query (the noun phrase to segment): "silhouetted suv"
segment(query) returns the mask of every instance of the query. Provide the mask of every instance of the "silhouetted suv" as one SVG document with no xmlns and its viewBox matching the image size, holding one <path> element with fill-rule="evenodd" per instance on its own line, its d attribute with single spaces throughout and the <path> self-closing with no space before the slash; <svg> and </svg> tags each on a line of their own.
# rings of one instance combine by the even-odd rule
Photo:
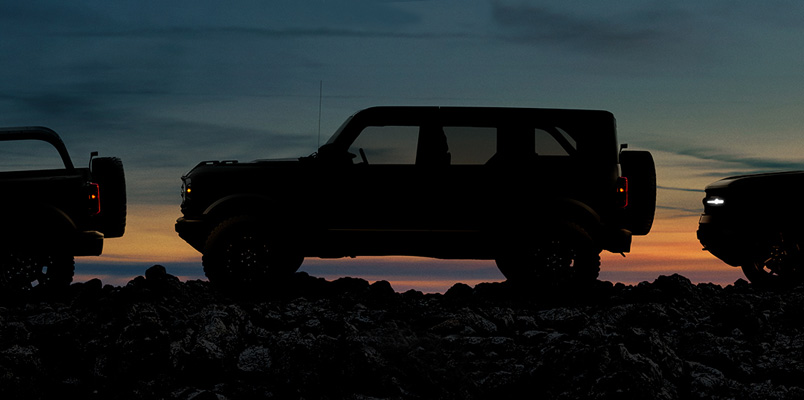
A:
<svg viewBox="0 0 804 400">
<path fill-rule="evenodd" d="M 335 258 L 374 255 L 405 255 L 457 259 L 494 259 L 507 279 L 519 282 L 577 280 L 593 281 L 598 276 L 601 248 L 616 253 L 629 252 L 632 235 L 646 235 L 651 228 L 655 206 L 655 169 L 649 151 L 622 151 L 616 140 L 616 123 L 612 114 L 605 111 L 545 109 L 457 107 L 373 107 L 354 113 L 314 155 L 291 160 L 223 161 L 204 161 L 183 176 L 182 214 L 176 224 L 177 233 L 203 255 L 204 270 L 210 281 L 228 287 L 296 272 L 305 257 Z"/>
<path fill-rule="evenodd" d="M 125 230 L 126 210 L 125 178 L 121 160 L 113 157 L 90 157 L 90 168 L 75 168 L 62 140 L 54 131 L 43 127 L 0 128 L 0 186 L 4 193 L 0 201 L 0 292 L 11 292 L 30 289 L 34 283 L 47 286 L 68 285 L 72 280 L 74 269 L 73 257 L 101 255 L 103 239 L 122 236 Z"/>
<path fill-rule="evenodd" d="M 799 203 L 804 185 L 804 171 L 792 171 L 729 177 L 715 182 L 706 187 L 706 194 L 703 200 L 704 212 L 700 218 L 697 235 L 704 248 L 729 265 L 741 267 L 746 277 L 753 283 L 762 285 L 781 283 L 804 283 L 804 254 L 801 249 L 804 242 L 804 209 Z"/>
</svg>

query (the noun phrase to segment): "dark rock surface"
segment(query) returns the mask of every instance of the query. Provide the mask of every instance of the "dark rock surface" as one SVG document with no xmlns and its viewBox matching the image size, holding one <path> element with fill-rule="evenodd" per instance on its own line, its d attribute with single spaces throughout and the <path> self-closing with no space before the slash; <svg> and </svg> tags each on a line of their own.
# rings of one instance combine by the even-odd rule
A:
<svg viewBox="0 0 804 400">
<path fill-rule="evenodd" d="M 527 294 L 502 282 L 471 287 L 458 283 L 445 294 L 396 293 L 388 283 L 345 278 L 330 282 L 300 274 L 281 288 L 266 288 L 262 294 L 223 296 L 204 281 L 181 282 L 156 265 L 124 287 L 103 286 L 99 280 L 73 284 L 66 293 L 33 292 L 23 298 L 4 299 L 0 311 L 0 392 L 3 398 L 158 399 L 473 399 L 527 398 L 584 399 L 785 399 L 804 398 L 804 288 L 761 291 L 741 280 L 732 285 L 693 284 L 681 275 L 665 276 L 632 287 L 601 282 L 591 288 L 555 292 L 532 289 Z"/>
</svg>

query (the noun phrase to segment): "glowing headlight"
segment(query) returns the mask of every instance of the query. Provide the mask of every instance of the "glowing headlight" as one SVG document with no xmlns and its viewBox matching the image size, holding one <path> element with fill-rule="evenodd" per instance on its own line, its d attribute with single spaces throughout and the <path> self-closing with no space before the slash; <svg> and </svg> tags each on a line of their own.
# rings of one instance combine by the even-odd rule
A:
<svg viewBox="0 0 804 400">
<path fill-rule="evenodd" d="M 722 198 L 718 197 L 710 197 L 705 200 L 705 204 L 712 206 L 722 206 L 725 202 L 726 201 Z"/>
</svg>

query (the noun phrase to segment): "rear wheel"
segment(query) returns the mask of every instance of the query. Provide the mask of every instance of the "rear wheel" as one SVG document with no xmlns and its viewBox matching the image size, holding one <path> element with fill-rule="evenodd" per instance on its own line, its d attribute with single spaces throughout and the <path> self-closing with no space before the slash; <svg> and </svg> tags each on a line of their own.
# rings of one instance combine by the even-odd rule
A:
<svg viewBox="0 0 804 400">
<path fill-rule="evenodd" d="M 804 255 L 802 251 L 801 240 L 783 232 L 778 232 L 767 243 L 756 252 L 756 256 L 741 267 L 746 277 L 754 284 L 760 286 L 775 286 L 785 284 L 795 284 L 804 282 Z"/>
<path fill-rule="evenodd" d="M 7 250 L 0 253 L 0 287 L 5 292 L 28 292 L 35 286 L 39 286 L 56 289 L 69 286 L 72 281 L 74 270 L 74 260 L 72 256 L 66 255 L 42 255 L 31 252 L 24 252 Z"/>
<path fill-rule="evenodd" d="M 599 249 L 584 229 L 574 223 L 553 229 L 537 236 L 533 243 L 515 245 L 517 248 L 506 251 L 506 255 L 497 258 L 496 262 L 499 269 L 506 278 L 513 283 L 534 284 L 553 286 L 562 286 L 570 284 L 584 284 L 593 282 L 598 278 L 600 264 Z"/>
<path fill-rule="evenodd" d="M 269 223 L 263 219 L 247 216 L 241 216 L 226 220 L 217 226 L 210 235 L 205 246 L 203 258 L 204 271 L 210 282 L 219 287 L 227 289 L 249 288 L 272 282 L 281 281 L 291 276 L 302 265 L 303 257 L 297 247 L 289 238 L 269 233 Z"/>
</svg>

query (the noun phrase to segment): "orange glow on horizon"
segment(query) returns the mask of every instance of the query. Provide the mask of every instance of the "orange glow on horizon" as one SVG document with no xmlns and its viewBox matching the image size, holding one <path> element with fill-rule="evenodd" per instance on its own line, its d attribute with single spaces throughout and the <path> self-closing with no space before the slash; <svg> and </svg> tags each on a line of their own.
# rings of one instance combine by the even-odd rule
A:
<svg viewBox="0 0 804 400">
<path fill-rule="evenodd" d="M 123 285 L 155 264 L 165 265 L 170 273 L 184 280 L 204 279 L 200 253 L 194 250 L 174 232 L 174 222 L 180 214 L 176 205 L 140 205 L 130 205 L 125 237 L 105 240 L 103 256 L 95 257 L 79 257 L 76 261 L 76 282 L 85 281 L 99 276 L 103 282 Z M 651 234 L 634 237 L 631 252 L 624 258 L 618 254 L 602 252 L 600 280 L 630 284 L 655 280 L 658 276 L 678 273 L 687 277 L 695 283 L 708 282 L 724 285 L 743 277 L 741 269 L 729 266 L 702 249 L 695 234 L 698 216 L 674 216 L 659 210 Z M 387 280 L 397 292 L 413 289 L 427 293 L 445 291 L 458 282 L 473 286 L 482 282 L 498 282 L 505 279 L 491 260 L 445 260 L 416 257 L 394 257 L 361 257 L 354 259 L 306 259 L 300 270 L 330 280 L 351 275 L 371 282 Z M 104 271 L 94 275 L 82 272 L 82 265 L 119 265 L 122 271 L 136 271 L 132 276 L 126 276 Z M 179 268 L 178 263 L 182 268 L 180 272 L 170 272 Z"/>
<path fill-rule="evenodd" d="M 98 263 L 119 262 L 123 263 L 140 262 L 151 262 L 155 263 L 200 261 L 201 255 L 180 238 L 174 230 L 174 223 L 180 215 L 178 206 L 174 205 L 129 204 L 126 231 L 123 237 L 104 240 L 103 254 L 99 257 L 92 257 Z M 89 260 L 89 258 L 81 258 L 79 262 Z"/>
</svg>

